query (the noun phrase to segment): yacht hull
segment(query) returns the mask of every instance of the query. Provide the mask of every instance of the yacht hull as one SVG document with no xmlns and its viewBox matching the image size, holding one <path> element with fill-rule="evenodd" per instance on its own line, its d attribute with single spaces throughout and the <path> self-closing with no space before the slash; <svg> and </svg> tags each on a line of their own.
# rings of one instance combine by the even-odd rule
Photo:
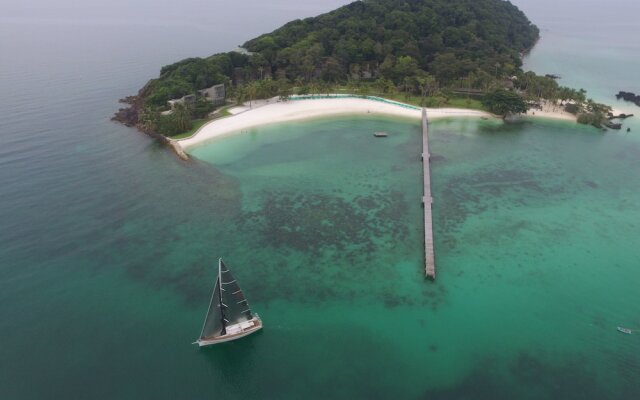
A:
<svg viewBox="0 0 640 400">
<path fill-rule="evenodd" d="M 211 338 L 200 339 L 193 343 L 197 344 L 201 347 L 222 343 L 232 341 L 249 335 L 258 331 L 262 328 L 262 322 L 259 317 L 255 316 L 252 320 L 246 322 L 251 323 L 253 326 L 245 328 L 237 332 L 227 334 Z"/>
</svg>

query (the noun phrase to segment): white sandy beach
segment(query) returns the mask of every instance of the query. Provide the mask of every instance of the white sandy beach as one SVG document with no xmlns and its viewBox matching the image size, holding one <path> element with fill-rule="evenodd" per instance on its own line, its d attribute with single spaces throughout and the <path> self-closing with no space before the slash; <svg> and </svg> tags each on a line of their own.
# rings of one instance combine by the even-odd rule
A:
<svg viewBox="0 0 640 400">
<path fill-rule="evenodd" d="M 230 109 L 231 116 L 215 120 L 204 125 L 191 137 L 172 142 L 184 149 L 233 133 L 240 133 L 250 128 L 269 124 L 330 116 L 347 115 L 389 115 L 417 119 L 421 118 L 421 111 L 410 106 L 406 107 L 396 104 L 368 99 L 344 97 L 281 101 L 276 98 L 254 101 L 249 107 L 249 103 Z M 547 118 L 571 121 L 577 121 L 576 116 L 564 111 L 564 107 L 550 102 L 544 102 L 541 110 L 530 110 L 521 116 L 528 117 Z M 474 117 L 499 118 L 492 114 L 478 110 L 451 108 L 427 108 L 429 119 L 434 119 L 450 117 Z M 618 110 L 613 112 L 619 114 Z"/>
<path fill-rule="evenodd" d="M 542 109 L 532 109 L 528 110 L 525 116 L 530 116 L 535 117 L 555 119 L 571 121 L 577 122 L 577 116 L 568 112 L 564 111 L 564 106 L 548 101 L 542 101 L 541 104 Z"/>
<path fill-rule="evenodd" d="M 526 114 L 523 114 L 524 116 L 546 118 L 564 120 L 577 122 L 577 116 L 566 111 L 565 110 L 565 105 L 563 105 L 549 101 L 542 101 L 541 104 L 542 109 L 532 109 L 528 110 Z M 626 111 L 615 108 L 612 108 L 612 112 L 614 115 L 618 115 Z M 626 113 L 631 113 L 627 111 Z"/>
<path fill-rule="evenodd" d="M 276 99 L 271 99 L 268 103 L 264 101 L 247 110 L 242 108 L 230 111 L 235 115 L 215 120 L 205 125 L 191 137 L 176 141 L 181 147 L 185 149 L 212 139 L 232 133 L 239 133 L 249 128 L 267 124 L 301 120 L 336 115 L 387 115 L 419 119 L 421 118 L 421 111 L 392 104 L 372 100 L 356 98 L 334 98 L 326 99 L 293 100 L 279 103 Z M 427 109 L 430 119 L 449 117 L 485 117 L 494 118 L 496 117 L 483 111 L 449 108 L 439 108 L 437 109 Z"/>
</svg>

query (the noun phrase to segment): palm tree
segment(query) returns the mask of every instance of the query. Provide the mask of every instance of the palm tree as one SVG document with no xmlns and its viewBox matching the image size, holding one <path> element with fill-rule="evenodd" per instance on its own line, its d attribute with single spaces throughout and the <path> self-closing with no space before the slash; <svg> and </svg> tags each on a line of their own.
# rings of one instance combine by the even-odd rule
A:
<svg viewBox="0 0 640 400">
<path fill-rule="evenodd" d="M 431 89 L 431 85 L 435 82 L 435 78 L 433 76 L 426 74 L 426 75 L 418 77 L 416 79 L 419 85 L 421 92 L 422 97 L 421 100 L 421 105 L 423 105 L 427 94 Z"/>
<path fill-rule="evenodd" d="M 242 86 L 238 86 L 236 90 L 235 89 L 235 94 L 236 104 L 238 105 L 242 105 L 246 99 L 247 95 L 246 87 Z"/>
<path fill-rule="evenodd" d="M 296 77 L 295 81 L 294 81 L 296 89 L 299 89 L 303 87 L 304 85 L 304 80 L 301 76 L 297 76 L 299 77 Z"/>
<path fill-rule="evenodd" d="M 257 85 L 255 81 L 253 81 L 249 83 L 247 87 L 247 93 L 249 97 L 250 103 L 250 108 L 252 108 L 252 102 L 253 100 L 256 96 L 258 89 Z"/>
<path fill-rule="evenodd" d="M 188 131 L 192 127 L 191 117 L 191 113 L 188 107 L 184 104 L 179 103 L 176 104 L 172 115 L 176 123 L 176 127 L 182 132 Z"/>
</svg>

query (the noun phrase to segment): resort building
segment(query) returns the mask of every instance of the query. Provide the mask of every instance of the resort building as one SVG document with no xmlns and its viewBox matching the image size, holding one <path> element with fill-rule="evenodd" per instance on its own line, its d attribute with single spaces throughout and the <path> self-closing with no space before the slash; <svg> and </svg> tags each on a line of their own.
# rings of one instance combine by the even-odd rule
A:
<svg viewBox="0 0 640 400">
<path fill-rule="evenodd" d="M 174 109 L 176 104 L 180 104 L 191 105 L 195 104 L 196 98 L 197 97 L 193 94 L 189 94 L 191 95 L 186 95 L 179 99 L 177 99 L 169 100 L 168 103 L 172 110 Z"/>
<path fill-rule="evenodd" d="M 201 95 L 206 99 L 211 102 L 216 106 L 225 105 L 225 95 L 226 97 L 225 88 L 225 84 L 219 84 L 208 88 L 197 91 Z"/>
</svg>

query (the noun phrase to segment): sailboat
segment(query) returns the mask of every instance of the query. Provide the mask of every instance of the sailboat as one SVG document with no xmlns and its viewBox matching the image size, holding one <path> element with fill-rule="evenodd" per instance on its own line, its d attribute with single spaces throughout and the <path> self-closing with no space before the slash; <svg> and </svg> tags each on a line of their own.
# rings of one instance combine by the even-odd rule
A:
<svg viewBox="0 0 640 400">
<path fill-rule="evenodd" d="M 229 341 L 241 338 L 262 329 L 262 322 L 258 314 L 252 312 L 244 295 L 237 282 L 223 261 L 219 258 L 218 276 L 215 283 L 209 307 L 200 336 L 193 344 L 197 344 L 201 347 Z"/>
</svg>

